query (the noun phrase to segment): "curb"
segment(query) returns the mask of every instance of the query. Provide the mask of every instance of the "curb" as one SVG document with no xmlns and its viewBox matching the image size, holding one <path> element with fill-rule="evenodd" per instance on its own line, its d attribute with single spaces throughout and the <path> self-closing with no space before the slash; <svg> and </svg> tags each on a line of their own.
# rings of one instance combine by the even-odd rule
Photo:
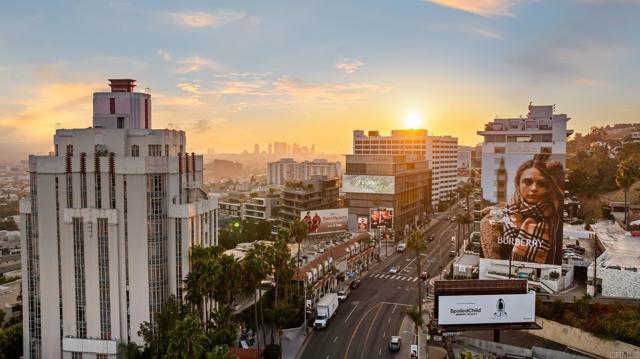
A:
<svg viewBox="0 0 640 359">
<path fill-rule="evenodd" d="M 302 345 L 298 350 L 295 356 L 295 359 L 299 359 L 304 351 L 311 337 L 313 337 L 314 333 L 313 329 L 305 338 Z"/>
</svg>

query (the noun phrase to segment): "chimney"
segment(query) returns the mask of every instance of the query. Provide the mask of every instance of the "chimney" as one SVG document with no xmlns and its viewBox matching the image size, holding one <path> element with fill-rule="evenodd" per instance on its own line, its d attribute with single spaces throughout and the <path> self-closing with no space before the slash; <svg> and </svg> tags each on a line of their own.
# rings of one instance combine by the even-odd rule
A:
<svg viewBox="0 0 640 359">
<path fill-rule="evenodd" d="M 136 86 L 135 84 L 136 80 L 130 79 L 109 79 L 110 83 L 109 86 L 111 87 L 111 91 L 114 92 L 132 92 L 134 87 Z"/>
</svg>

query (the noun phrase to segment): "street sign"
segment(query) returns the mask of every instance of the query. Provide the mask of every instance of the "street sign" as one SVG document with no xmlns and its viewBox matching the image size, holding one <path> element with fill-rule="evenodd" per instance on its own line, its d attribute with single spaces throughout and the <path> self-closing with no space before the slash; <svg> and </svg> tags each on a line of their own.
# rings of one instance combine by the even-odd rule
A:
<svg viewBox="0 0 640 359">
<path fill-rule="evenodd" d="M 413 343 L 410 347 L 410 358 L 413 359 L 418 359 L 418 346 L 414 344 Z"/>
</svg>

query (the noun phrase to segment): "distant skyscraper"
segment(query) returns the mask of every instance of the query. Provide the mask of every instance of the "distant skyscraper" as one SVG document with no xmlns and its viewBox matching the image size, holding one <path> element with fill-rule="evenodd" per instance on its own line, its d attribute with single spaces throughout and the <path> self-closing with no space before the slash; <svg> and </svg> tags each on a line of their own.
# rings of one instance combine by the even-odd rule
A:
<svg viewBox="0 0 640 359">
<path fill-rule="evenodd" d="M 270 142 L 268 145 L 268 154 L 271 155 L 272 153 L 272 145 Z"/>
<path fill-rule="evenodd" d="M 566 138 L 574 131 L 566 128 L 569 119 L 566 114 L 554 114 L 554 106 L 535 106 L 530 104 L 528 108 L 529 112 L 525 118 L 519 117 L 513 118 L 495 119 L 491 122 L 486 124 L 484 130 L 476 132 L 485 138 L 482 147 L 482 181 L 482 194 L 484 199 L 492 203 L 509 201 L 512 197 L 516 187 L 511 184 L 517 169 L 523 162 L 532 159 L 535 154 L 547 154 L 564 165 L 566 152 Z"/>
<path fill-rule="evenodd" d="M 203 157 L 186 153 L 186 137 L 184 131 L 152 129 L 151 98 L 149 94 L 134 92 L 135 80 L 111 80 L 111 92 L 98 92 L 93 95 L 93 127 L 80 129 L 57 129 L 54 138 L 55 156 L 29 156 L 30 199 L 20 201 L 23 293 L 23 342 L 25 358 L 91 358 L 116 358 L 118 344 L 132 341 L 143 344 L 137 333 L 142 321 L 155 322 L 156 316 L 171 294 L 183 299 L 182 284 L 189 270 L 189 246 L 198 244 L 208 246 L 217 244 L 217 199 L 207 199 L 201 190 Z"/>
<path fill-rule="evenodd" d="M 257 144 L 254 144 L 254 151 L 253 153 L 257 155 L 257 154 L 261 153 L 259 151 L 259 144 L 255 143 Z"/>
<path fill-rule="evenodd" d="M 280 156 L 284 156 L 288 155 L 287 144 L 286 142 L 274 142 L 274 152 L 275 154 Z"/>
<path fill-rule="evenodd" d="M 428 168 L 432 170 L 432 204 L 437 204 L 447 193 L 455 190 L 457 186 L 457 138 L 450 136 L 429 136 L 426 130 L 392 130 L 391 136 L 381 136 L 378 131 L 369 131 L 367 136 L 363 130 L 353 130 L 353 154 L 358 155 L 362 154 L 381 155 L 407 154 L 424 156 L 428 163 Z"/>
</svg>

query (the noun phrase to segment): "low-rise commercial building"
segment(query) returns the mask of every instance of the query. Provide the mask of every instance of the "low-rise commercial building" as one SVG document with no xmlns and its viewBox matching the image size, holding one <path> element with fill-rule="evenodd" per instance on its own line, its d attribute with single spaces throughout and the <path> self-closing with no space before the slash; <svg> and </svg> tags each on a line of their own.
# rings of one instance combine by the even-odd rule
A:
<svg viewBox="0 0 640 359">
<path fill-rule="evenodd" d="M 338 198 L 339 190 L 337 178 L 329 178 L 325 176 L 315 176 L 312 179 L 304 181 L 294 182 L 288 182 L 282 192 L 282 200 L 280 210 L 280 217 L 285 224 L 291 223 L 294 219 L 300 219 L 300 215 L 302 211 L 337 208 L 338 206 Z"/>
</svg>

